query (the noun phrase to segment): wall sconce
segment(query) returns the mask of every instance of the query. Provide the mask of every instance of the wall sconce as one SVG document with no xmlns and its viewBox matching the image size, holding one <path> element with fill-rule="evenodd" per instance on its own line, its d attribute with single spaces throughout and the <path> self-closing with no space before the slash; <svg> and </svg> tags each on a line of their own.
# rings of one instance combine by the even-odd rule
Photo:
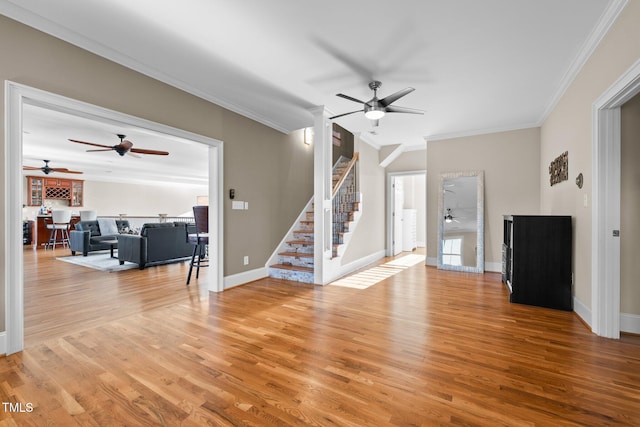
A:
<svg viewBox="0 0 640 427">
<path fill-rule="evenodd" d="M 304 129 L 304 143 L 307 145 L 311 145 L 313 141 L 313 128 L 309 127 Z"/>
</svg>

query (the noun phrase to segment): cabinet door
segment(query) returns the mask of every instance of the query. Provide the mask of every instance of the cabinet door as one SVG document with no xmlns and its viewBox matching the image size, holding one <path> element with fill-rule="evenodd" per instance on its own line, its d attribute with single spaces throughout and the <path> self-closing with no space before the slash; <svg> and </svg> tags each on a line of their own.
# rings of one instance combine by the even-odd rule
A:
<svg viewBox="0 0 640 427">
<path fill-rule="evenodd" d="M 73 180 L 71 183 L 71 195 L 70 206 L 79 207 L 83 206 L 83 181 L 79 181 Z"/>
<path fill-rule="evenodd" d="M 41 206 L 43 202 L 44 183 L 44 179 L 39 177 L 28 177 L 27 187 L 28 191 L 27 204 L 30 206 Z"/>
</svg>

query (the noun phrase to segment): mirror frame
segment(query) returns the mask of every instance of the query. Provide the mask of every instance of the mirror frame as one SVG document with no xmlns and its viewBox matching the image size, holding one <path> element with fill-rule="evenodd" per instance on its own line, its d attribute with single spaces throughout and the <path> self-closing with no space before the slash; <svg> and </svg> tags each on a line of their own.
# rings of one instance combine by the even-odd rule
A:
<svg viewBox="0 0 640 427">
<path fill-rule="evenodd" d="M 437 263 L 437 268 L 440 269 L 476 273 L 484 273 L 484 171 L 467 171 L 461 172 L 444 173 L 440 174 L 439 185 L 438 210 L 438 240 Z M 457 178 L 459 177 L 477 177 L 477 253 L 476 266 L 456 266 L 447 264 L 443 264 L 442 256 L 444 229 L 444 179 Z"/>
</svg>

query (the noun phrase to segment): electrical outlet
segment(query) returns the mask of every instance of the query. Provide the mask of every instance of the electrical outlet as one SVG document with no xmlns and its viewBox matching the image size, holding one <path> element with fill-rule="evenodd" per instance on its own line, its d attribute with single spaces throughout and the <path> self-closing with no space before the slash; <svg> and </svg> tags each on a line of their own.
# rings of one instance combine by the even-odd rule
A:
<svg viewBox="0 0 640 427">
<path fill-rule="evenodd" d="M 249 263 L 249 258 L 248 256 L 244 256 L 243 261 L 244 265 L 248 265 Z"/>
</svg>

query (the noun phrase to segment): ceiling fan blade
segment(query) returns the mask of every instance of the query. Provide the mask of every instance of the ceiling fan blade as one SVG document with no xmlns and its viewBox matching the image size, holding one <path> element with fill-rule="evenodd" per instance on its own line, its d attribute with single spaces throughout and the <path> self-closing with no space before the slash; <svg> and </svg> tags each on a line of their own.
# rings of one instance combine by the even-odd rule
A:
<svg viewBox="0 0 640 427">
<path fill-rule="evenodd" d="M 109 148 L 107 149 L 90 149 L 85 151 L 90 152 L 94 152 L 107 151 L 111 151 L 115 149 L 113 148 Z"/>
<path fill-rule="evenodd" d="M 330 44 L 326 41 L 316 37 L 313 40 L 317 46 L 346 66 L 355 72 L 357 76 L 368 81 L 373 80 L 373 72 L 370 70 L 354 58 L 345 52 L 344 52 L 337 47 Z"/>
<path fill-rule="evenodd" d="M 401 113 L 420 114 L 424 114 L 424 111 L 418 109 L 414 109 L 410 108 L 393 106 L 389 106 L 385 108 L 385 112 L 392 113 Z"/>
<path fill-rule="evenodd" d="M 83 174 L 83 172 L 79 171 L 73 171 L 66 168 L 51 168 L 51 172 L 52 171 L 63 173 L 78 174 Z"/>
<path fill-rule="evenodd" d="M 24 166 L 23 165 L 23 170 L 41 170 L 41 168 L 40 167 Z"/>
<path fill-rule="evenodd" d="M 351 112 L 345 113 L 330 117 L 329 119 L 331 120 L 348 115 L 360 112 L 362 112 L 365 110 L 356 110 Z"/>
<path fill-rule="evenodd" d="M 156 150 L 144 149 L 136 148 L 132 148 L 131 147 L 130 152 L 143 154 L 162 155 L 169 155 L 169 153 L 165 151 Z"/>
<path fill-rule="evenodd" d="M 415 89 L 411 87 L 406 88 L 388 96 L 380 100 L 379 101 L 380 104 L 385 107 L 391 104 L 400 98 L 415 90 Z"/>
<path fill-rule="evenodd" d="M 337 96 L 348 100 L 362 104 L 366 104 L 366 102 L 360 100 L 345 94 L 340 93 L 338 94 L 335 95 Z"/>
<path fill-rule="evenodd" d="M 89 145 L 94 146 L 107 148 L 112 149 L 112 147 L 106 145 L 89 142 L 71 139 L 69 139 L 69 141 L 77 143 Z"/>
</svg>

